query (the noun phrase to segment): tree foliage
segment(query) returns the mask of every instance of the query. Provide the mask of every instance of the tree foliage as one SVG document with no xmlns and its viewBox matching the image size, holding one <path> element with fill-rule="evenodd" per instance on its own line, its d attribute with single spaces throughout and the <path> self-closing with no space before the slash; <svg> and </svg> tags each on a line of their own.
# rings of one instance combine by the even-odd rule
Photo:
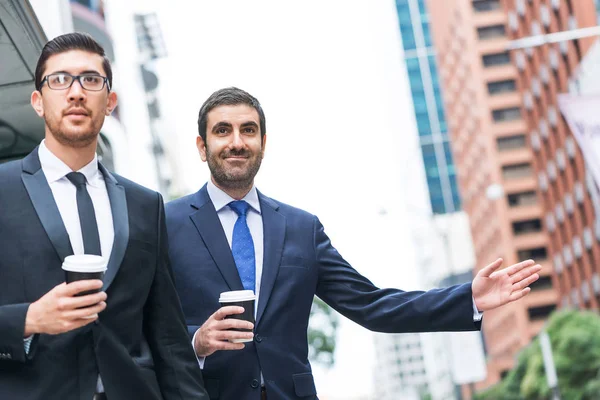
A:
<svg viewBox="0 0 600 400">
<path fill-rule="evenodd" d="M 333 365 L 335 361 L 334 357 L 334 353 L 336 342 L 336 335 L 338 323 L 338 315 L 325 303 L 317 297 L 314 297 L 310 315 L 310 321 L 308 329 L 309 355 L 312 361 L 316 362 L 324 366 L 329 367 Z"/>
<path fill-rule="evenodd" d="M 596 313 L 567 310 L 554 313 L 549 320 L 546 329 L 549 335 L 558 379 L 559 390 L 563 399 L 584 400 L 600 399 L 600 318 Z M 511 400 L 534 399 L 538 400 L 551 399 L 552 393 L 547 383 L 539 339 L 535 338 L 533 342 L 520 353 L 517 364 L 500 383 L 476 396 L 477 400 Z"/>
</svg>

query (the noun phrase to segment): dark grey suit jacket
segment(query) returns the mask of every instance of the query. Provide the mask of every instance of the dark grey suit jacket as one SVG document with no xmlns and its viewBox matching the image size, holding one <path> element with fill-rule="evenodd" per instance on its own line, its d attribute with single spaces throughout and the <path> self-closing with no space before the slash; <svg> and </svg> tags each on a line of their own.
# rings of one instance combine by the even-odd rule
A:
<svg viewBox="0 0 600 400">
<path fill-rule="evenodd" d="M 109 172 L 100 165 L 100 169 L 104 176 L 112 211 L 115 237 L 103 288 L 107 294 L 107 307 L 96 322 L 80 329 L 59 335 L 35 335 L 29 354 L 25 354 L 23 343 L 25 319 L 29 305 L 64 280 L 61 263 L 72 251 L 68 235 L 41 167 L 37 148 L 24 159 L 0 165 L 0 398 L 26 400 L 49 398 L 65 400 L 91 400 L 100 373 L 109 400 L 150 399 L 207 399 L 202 378 L 187 332 L 169 264 L 163 202 L 159 194 Z"/>
</svg>

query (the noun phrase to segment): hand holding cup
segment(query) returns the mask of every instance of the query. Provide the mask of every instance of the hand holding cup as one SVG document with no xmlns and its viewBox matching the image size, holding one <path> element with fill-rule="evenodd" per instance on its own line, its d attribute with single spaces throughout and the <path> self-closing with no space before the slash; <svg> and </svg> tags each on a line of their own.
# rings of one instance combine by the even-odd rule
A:
<svg viewBox="0 0 600 400">
<path fill-rule="evenodd" d="M 65 258 L 62 267 L 65 272 L 65 283 L 56 286 L 34 303 L 30 304 L 26 316 L 24 338 L 36 333 L 55 334 L 64 333 L 84 326 L 98 319 L 98 313 L 106 308 L 106 293 L 101 291 L 103 284 L 102 280 L 106 269 L 106 262 L 103 257 L 94 255 L 73 255 Z"/>
<path fill-rule="evenodd" d="M 198 330 L 194 336 L 194 347 L 197 355 L 205 357 L 210 355 L 219 350 L 240 350 L 244 348 L 244 342 L 251 342 L 254 336 L 252 331 L 254 327 L 254 308 L 255 296 L 252 291 L 234 291 L 222 293 L 219 300 L 222 307 L 209 317 L 205 323 Z"/>
</svg>

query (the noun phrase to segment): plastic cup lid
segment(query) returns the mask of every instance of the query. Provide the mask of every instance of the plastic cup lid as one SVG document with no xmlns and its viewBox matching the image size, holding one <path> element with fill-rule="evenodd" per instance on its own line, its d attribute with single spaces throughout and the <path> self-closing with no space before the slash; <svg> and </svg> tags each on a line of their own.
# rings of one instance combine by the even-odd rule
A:
<svg viewBox="0 0 600 400">
<path fill-rule="evenodd" d="M 63 262 L 62 267 L 63 270 L 73 272 L 79 272 L 83 273 L 90 272 L 90 273 L 105 272 L 107 268 L 107 263 L 104 257 L 96 255 L 83 254 L 79 255 L 71 255 L 66 257 Z"/>
<path fill-rule="evenodd" d="M 251 290 L 240 290 L 236 291 L 230 291 L 221 293 L 219 298 L 219 302 L 223 303 L 232 302 L 246 301 L 251 300 L 255 300 L 255 293 Z"/>
</svg>

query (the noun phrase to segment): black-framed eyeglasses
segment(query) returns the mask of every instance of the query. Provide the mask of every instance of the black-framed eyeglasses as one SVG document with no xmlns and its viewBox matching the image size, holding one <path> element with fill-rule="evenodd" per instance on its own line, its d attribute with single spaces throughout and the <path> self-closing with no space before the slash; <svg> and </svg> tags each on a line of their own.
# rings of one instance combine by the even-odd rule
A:
<svg viewBox="0 0 600 400">
<path fill-rule="evenodd" d="M 110 92 L 110 86 L 108 83 L 108 78 L 97 74 L 91 74 L 73 75 L 66 73 L 56 73 L 47 75 L 40 83 L 40 90 L 44 83 L 47 83 L 49 88 L 53 90 L 65 90 L 71 87 L 75 80 L 77 80 L 83 89 L 90 91 L 102 91 L 106 84 Z"/>
</svg>

